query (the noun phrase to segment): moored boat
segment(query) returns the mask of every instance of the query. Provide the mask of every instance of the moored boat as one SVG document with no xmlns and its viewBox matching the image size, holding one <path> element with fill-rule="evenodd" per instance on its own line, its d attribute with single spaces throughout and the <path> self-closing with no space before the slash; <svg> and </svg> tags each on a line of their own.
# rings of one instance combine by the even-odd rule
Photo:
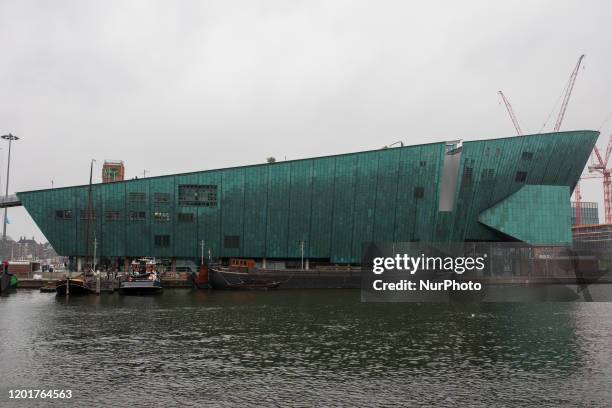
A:
<svg viewBox="0 0 612 408">
<path fill-rule="evenodd" d="M 95 293 L 95 290 L 89 287 L 85 279 L 81 278 L 64 278 L 56 282 L 56 292 L 57 296 L 64 296 L 68 293 L 70 295 L 82 295 L 91 294 Z"/>
<path fill-rule="evenodd" d="M 228 268 L 224 268 L 220 266 L 211 266 L 209 269 L 209 273 L 210 283 L 213 289 L 246 290 L 265 290 L 278 288 L 281 282 L 267 279 L 255 279 L 250 276 L 248 272 L 239 272 Z"/>
<path fill-rule="evenodd" d="M 145 295 L 161 293 L 163 289 L 156 267 L 157 264 L 154 258 L 143 258 L 132 263 L 132 267 L 130 272 L 125 279 L 120 282 L 119 293 L 123 295 Z"/>
</svg>

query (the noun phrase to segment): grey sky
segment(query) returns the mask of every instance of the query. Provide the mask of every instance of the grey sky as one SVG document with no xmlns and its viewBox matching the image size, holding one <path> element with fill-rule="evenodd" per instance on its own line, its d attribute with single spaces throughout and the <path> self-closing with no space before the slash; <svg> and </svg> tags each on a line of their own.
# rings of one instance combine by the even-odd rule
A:
<svg viewBox="0 0 612 408">
<path fill-rule="evenodd" d="M 100 166 L 104 159 L 124 159 L 129 179 L 149 169 L 149 176 L 263 162 L 268 155 L 290 159 L 372 149 L 399 140 L 410 143 L 502 137 L 514 134 L 514 129 L 495 91 L 502 88 L 510 100 L 525 132 L 537 132 L 562 91 L 580 53 L 587 54 L 562 129 L 597 129 L 612 107 L 612 24 L 612 3 L 604 1 L 535 1 L 525 2 L 459 1 L 438 2 L 374 1 L 82 1 L 0 1 L 0 134 L 11 132 L 23 138 L 14 145 L 10 190 L 21 191 L 50 187 L 53 178 L 56 187 L 87 183 L 89 159 L 97 158 L 96 181 L 100 181 Z M 43 237 L 23 208 L 10 210 L 9 235 Z M 601 182 L 594 179 L 583 188 L 583 200 L 601 200 Z M 612 129 L 612 119 L 602 130 L 601 145 Z M 3 192 L 6 148 L 3 144 L 1 168 Z"/>
</svg>

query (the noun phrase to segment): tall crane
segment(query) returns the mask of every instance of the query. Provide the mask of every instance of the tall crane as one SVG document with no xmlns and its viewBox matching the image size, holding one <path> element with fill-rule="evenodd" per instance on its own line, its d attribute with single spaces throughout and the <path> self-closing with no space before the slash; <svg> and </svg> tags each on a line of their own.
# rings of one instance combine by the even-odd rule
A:
<svg viewBox="0 0 612 408">
<path fill-rule="evenodd" d="M 603 177 L 604 207 L 604 215 L 605 223 L 609 224 L 612 223 L 612 197 L 611 193 L 612 181 L 612 169 L 608 168 L 609 159 L 612 152 L 612 135 L 611 133 L 604 156 L 602 155 L 598 148 L 594 147 L 592 156 L 591 157 L 591 165 L 588 166 L 589 172 L 595 172 L 600 173 Z"/>
<path fill-rule="evenodd" d="M 502 91 L 501 90 L 497 92 L 500 96 L 507 110 L 511 120 L 514 126 L 516 131 L 519 136 L 523 135 L 523 133 L 517 118 L 516 117 L 514 113 L 514 111 L 510 103 L 507 99 Z"/>
<path fill-rule="evenodd" d="M 577 63 L 575 67 L 570 76 L 565 92 L 562 104 L 556 121 L 554 126 L 554 130 L 556 133 L 560 129 L 571 95 L 581 64 L 585 56 L 583 53 L 579 58 Z"/>
</svg>

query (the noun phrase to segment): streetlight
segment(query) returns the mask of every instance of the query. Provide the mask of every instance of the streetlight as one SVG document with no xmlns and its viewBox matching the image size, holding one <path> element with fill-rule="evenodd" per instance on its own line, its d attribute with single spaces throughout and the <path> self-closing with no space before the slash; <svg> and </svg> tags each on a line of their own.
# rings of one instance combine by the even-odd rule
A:
<svg viewBox="0 0 612 408">
<path fill-rule="evenodd" d="M 5 197 L 5 202 L 7 201 L 8 197 L 9 182 L 10 168 L 11 148 L 12 140 L 19 140 L 19 137 L 15 136 L 10 133 L 8 135 L 4 135 L 0 136 L 1 138 L 9 141 L 8 159 L 7 168 L 6 184 Z M 7 213 L 7 207 L 4 208 L 3 237 L 3 243 L 6 244 L 6 235 Z"/>
</svg>

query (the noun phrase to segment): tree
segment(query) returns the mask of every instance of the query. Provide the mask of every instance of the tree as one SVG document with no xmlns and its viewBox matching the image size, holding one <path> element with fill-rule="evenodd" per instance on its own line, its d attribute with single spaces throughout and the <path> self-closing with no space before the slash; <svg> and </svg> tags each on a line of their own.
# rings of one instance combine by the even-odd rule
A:
<svg viewBox="0 0 612 408">
<path fill-rule="evenodd" d="M 267 163 L 275 163 L 276 161 L 275 157 L 271 156 L 266 159 Z"/>
</svg>

